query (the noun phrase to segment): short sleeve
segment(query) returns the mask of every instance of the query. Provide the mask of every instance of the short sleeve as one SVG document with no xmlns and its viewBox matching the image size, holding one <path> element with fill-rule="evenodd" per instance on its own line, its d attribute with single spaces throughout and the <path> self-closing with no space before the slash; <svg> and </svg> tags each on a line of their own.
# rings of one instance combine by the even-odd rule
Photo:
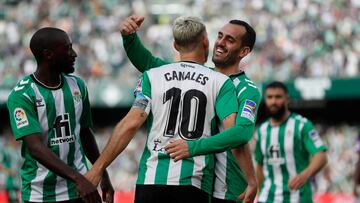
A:
<svg viewBox="0 0 360 203">
<path fill-rule="evenodd" d="M 25 136 L 32 134 L 41 132 L 41 127 L 37 117 L 36 108 L 34 104 L 29 97 L 15 91 L 13 91 L 8 98 L 7 105 L 9 112 L 10 121 L 12 130 L 16 140 L 20 139 Z"/>
<path fill-rule="evenodd" d="M 85 88 L 85 96 L 83 100 L 83 109 L 81 119 L 81 127 L 84 128 L 91 128 L 93 126 L 91 110 L 89 99 L 88 91 L 86 87 Z"/>
<path fill-rule="evenodd" d="M 304 126 L 301 132 L 303 143 L 306 149 L 312 156 L 321 151 L 326 151 L 327 149 L 318 133 L 311 122 L 307 120 L 304 124 Z"/>
<path fill-rule="evenodd" d="M 135 100 L 132 106 L 132 108 L 139 108 L 143 110 L 144 110 L 148 115 L 151 109 L 151 84 L 146 71 L 140 78 L 134 91 Z"/>
<path fill-rule="evenodd" d="M 233 84 L 230 79 L 226 80 L 226 81 L 221 88 L 219 93 L 216 99 L 215 109 L 217 115 L 221 121 L 230 114 L 239 112 L 238 111 L 238 103 L 237 101 L 235 88 Z"/>
</svg>

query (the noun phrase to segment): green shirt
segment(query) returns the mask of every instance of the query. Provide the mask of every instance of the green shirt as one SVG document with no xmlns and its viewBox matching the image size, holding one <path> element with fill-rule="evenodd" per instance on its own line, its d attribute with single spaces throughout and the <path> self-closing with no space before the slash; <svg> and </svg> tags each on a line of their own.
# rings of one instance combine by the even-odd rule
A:
<svg viewBox="0 0 360 203">
<path fill-rule="evenodd" d="M 201 139 L 194 141 L 188 143 L 190 151 L 192 156 L 217 152 L 223 152 L 216 154 L 215 176 L 214 196 L 217 198 L 231 200 L 235 201 L 238 195 L 244 191 L 247 185 L 247 183 L 242 172 L 232 154 L 231 150 L 224 152 L 223 151 L 237 146 L 246 143 L 252 136 L 256 119 L 257 111 L 260 99 L 260 93 L 254 83 L 246 76 L 244 72 L 241 72 L 230 77 L 236 89 L 237 98 L 239 103 L 237 121 L 237 125 L 221 134 L 205 139 Z M 130 60 L 137 69 L 141 72 L 166 64 L 170 63 L 154 56 L 143 46 L 139 38 L 135 33 L 128 36 L 123 36 L 124 47 Z"/>
<path fill-rule="evenodd" d="M 260 125 L 257 131 L 255 157 L 257 163 L 263 166 L 263 172 L 265 179 L 261 187 L 259 198 L 259 202 L 281 202 L 288 203 L 293 202 L 308 203 L 312 203 L 312 195 L 310 181 L 307 181 L 303 187 L 299 190 L 290 190 L 288 187 L 288 182 L 290 178 L 295 176 L 303 171 L 310 164 L 310 157 L 321 151 L 325 151 L 326 148 L 314 127 L 312 123 L 307 119 L 298 114 L 292 113 L 287 120 L 279 125 L 273 126 L 271 125 L 269 120 Z"/>
<path fill-rule="evenodd" d="M 24 77 L 14 88 L 8 98 L 7 104 L 10 116 L 11 125 L 14 136 L 18 140 L 31 134 L 38 134 L 46 146 L 53 152 L 63 161 L 71 167 L 83 174 L 88 170 L 85 155 L 82 148 L 80 138 L 80 128 L 88 128 L 92 126 L 90 107 L 87 90 L 85 84 L 80 78 L 70 75 L 61 75 L 61 85 L 57 88 L 47 88 L 37 81 L 33 75 L 29 75 Z M 41 202 L 58 201 L 62 201 L 79 198 L 77 194 L 75 183 L 58 176 L 53 172 L 49 170 L 32 157 L 27 148 L 23 144 L 21 154 L 25 163 L 21 166 L 20 174 L 22 181 L 22 199 L 28 201 Z"/>
</svg>

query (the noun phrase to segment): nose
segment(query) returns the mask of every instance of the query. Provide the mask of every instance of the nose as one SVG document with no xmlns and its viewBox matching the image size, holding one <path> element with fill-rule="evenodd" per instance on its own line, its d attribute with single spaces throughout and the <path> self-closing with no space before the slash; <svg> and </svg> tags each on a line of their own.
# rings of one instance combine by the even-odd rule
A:
<svg viewBox="0 0 360 203">
<path fill-rule="evenodd" d="M 72 49 L 72 53 L 71 53 L 73 57 L 77 57 L 77 54 L 74 49 Z"/>
<path fill-rule="evenodd" d="M 220 38 L 218 38 L 217 42 L 217 46 L 218 45 L 224 46 L 225 42 L 224 38 L 222 37 Z"/>
</svg>

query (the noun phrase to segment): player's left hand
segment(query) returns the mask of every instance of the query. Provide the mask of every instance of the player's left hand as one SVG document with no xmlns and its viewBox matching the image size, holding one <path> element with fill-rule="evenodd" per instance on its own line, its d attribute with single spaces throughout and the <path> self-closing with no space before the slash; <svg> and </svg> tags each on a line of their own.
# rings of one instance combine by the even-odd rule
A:
<svg viewBox="0 0 360 203">
<path fill-rule="evenodd" d="M 107 174 L 105 175 L 104 175 L 101 181 L 100 185 L 102 192 L 102 201 L 108 203 L 113 203 L 114 201 L 114 190 L 110 180 Z"/>
<path fill-rule="evenodd" d="M 243 201 L 243 203 L 253 203 L 257 193 L 257 186 L 256 184 L 252 185 L 249 184 L 246 189 L 244 193 L 240 194 L 237 199 L 240 201 Z"/>
<path fill-rule="evenodd" d="M 100 182 L 101 178 L 101 175 L 98 175 L 103 173 L 100 173 L 94 172 L 96 171 L 92 168 L 84 175 L 86 179 L 90 181 L 96 188 Z"/>
<path fill-rule="evenodd" d="M 179 140 L 171 141 L 170 140 L 170 144 L 166 145 L 165 148 L 166 151 L 170 156 L 176 162 L 179 160 L 181 160 L 189 157 L 190 155 L 188 145 L 186 141 L 181 139 L 177 139 Z"/>
<path fill-rule="evenodd" d="M 294 177 L 290 179 L 288 183 L 288 187 L 292 190 L 297 190 L 299 189 L 305 184 L 309 177 L 306 175 L 307 174 L 303 172 Z"/>
</svg>

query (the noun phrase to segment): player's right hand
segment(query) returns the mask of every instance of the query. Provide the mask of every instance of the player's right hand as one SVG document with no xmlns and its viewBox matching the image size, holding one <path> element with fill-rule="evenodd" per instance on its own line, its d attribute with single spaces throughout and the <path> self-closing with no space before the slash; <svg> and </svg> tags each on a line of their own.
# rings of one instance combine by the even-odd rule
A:
<svg viewBox="0 0 360 203">
<path fill-rule="evenodd" d="M 89 203 L 101 203 L 101 198 L 98 192 L 96 187 L 82 175 L 79 175 L 78 178 L 76 178 L 75 182 L 77 190 L 78 195 L 81 197 L 84 202 Z"/>
<path fill-rule="evenodd" d="M 170 141 L 170 144 L 166 145 L 164 148 L 166 151 L 175 162 L 190 157 L 190 154 L 188 145 L 186 141 L 181 139 L 177 139 L 179 140 Z"/>
<path fill-rule="evenodd" d="M 143 22 L 145 18 L 143 16 L 139 16 L 133 15 L 128 17 L 121 23 L 120 27 L 120 31 L 123 36 L 126 36 L 131 34 L 137 32 Z"/>
</svg>

